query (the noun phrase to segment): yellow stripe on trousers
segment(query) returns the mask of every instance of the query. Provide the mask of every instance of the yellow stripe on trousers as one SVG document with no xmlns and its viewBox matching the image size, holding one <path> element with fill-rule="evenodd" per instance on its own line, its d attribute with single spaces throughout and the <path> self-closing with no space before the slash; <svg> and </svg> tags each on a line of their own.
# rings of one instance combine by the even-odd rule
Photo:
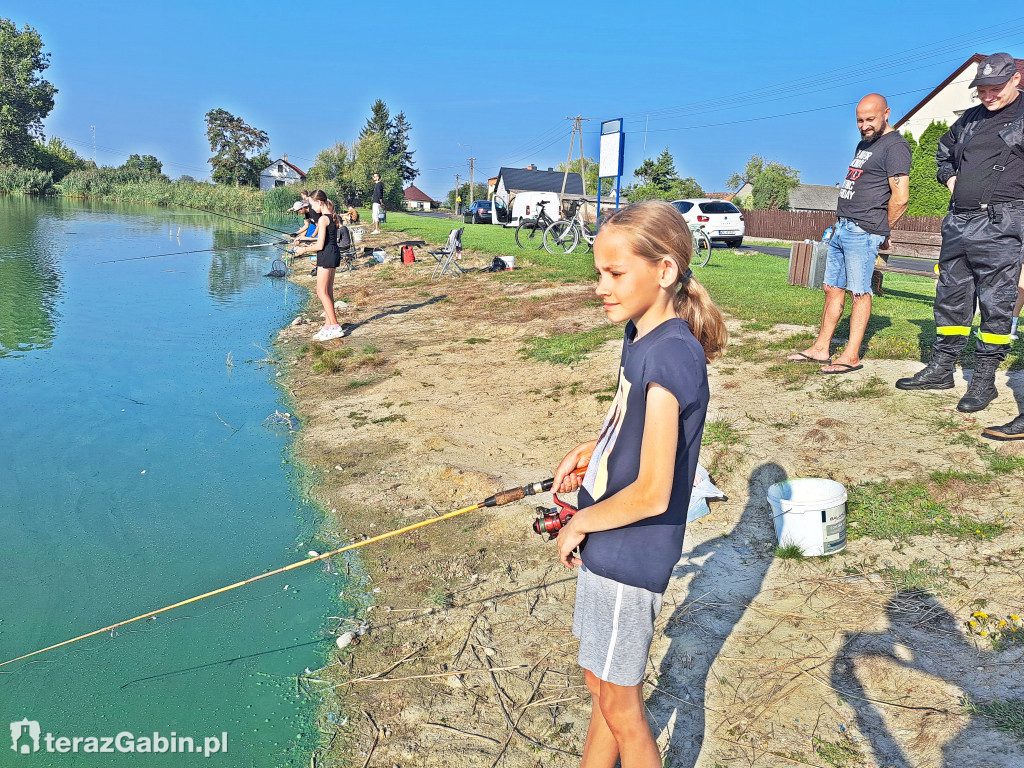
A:
<svg viewBox="0 0 1024 768">
<path fill-rule="evenodd" d="M 970 334 L 971 327 L 967 326 L 940 326 L 936 328 L 937 335 L 949 336 L 953 336 L 957 335 L 966 336 Z"/>
</svg>

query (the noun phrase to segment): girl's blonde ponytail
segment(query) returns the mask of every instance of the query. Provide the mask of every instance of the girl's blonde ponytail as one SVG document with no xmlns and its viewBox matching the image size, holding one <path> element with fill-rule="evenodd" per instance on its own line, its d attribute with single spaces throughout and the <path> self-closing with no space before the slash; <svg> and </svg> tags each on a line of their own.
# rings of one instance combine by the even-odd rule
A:
<svg viewBox="0 0 1024 768">
<path fill-rule="evenodd" d="M 708 362 L 722 355 L 728 340 L 728 334 L 722 314 L 713 302 L 706 288 L 693 277 L 689 267 L 692 254 L 692 235 L 682 215 L 667 202 L 649 201 L 631 205 L 613 214 L 603 225 L 615 227 L 627 235 L 631 246 L 636 255 L 658 265 L 666 256 L 676 262 L 679 274 L 674 305 L 677 316 L 687 321 L 694 336 L 702 345 Z"/>
</svg>

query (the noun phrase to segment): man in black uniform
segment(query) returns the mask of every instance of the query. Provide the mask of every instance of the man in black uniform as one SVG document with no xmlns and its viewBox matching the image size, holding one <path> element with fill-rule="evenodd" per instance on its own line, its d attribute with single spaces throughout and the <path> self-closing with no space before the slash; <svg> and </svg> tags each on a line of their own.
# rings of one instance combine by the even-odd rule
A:
<svg viewBox="0 0 1024 768">
<path fill-rule="evenodd" d="M 943 222 L 938 281 L 934 311 L 937 336 L 930 363 L 914 376 L 898 380 L 895 387 L 906 390 L 936 390 L 953 388 L 955 364 L 970 334 L 976 303 L 980 304 L 981 324 L 975 344 L 975 371 L 966 394 L 956 406 L 960 412 L 982 411 L 997 396 L 994 375 L 1010 348 L 1010 325 L 1020 271 L 1024 201 L 1024 99 L 1018 88 L 1021 78 L 1011 55 L 999 52 L 982 61 L 971 87 L 977 87 L 980 105 L 965 112 L 939 141 L 937 154 L 938 178 L 953 193 L 949 212 Z"/>
</svg>

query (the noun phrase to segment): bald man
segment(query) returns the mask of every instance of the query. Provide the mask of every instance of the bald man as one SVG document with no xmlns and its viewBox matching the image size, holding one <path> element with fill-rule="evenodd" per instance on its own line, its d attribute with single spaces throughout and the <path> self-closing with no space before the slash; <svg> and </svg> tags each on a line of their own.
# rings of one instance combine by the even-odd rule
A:
<svg viewBox="0 0 1024 768">
<path fill-rule="evenodd" d="M 1024 226 L 1024 99 L 1019 88 L 1022 78 L 1011 55 L 999 52 L 981 61 L 971 87 L 976 87 L 980 104 L 966 111 L 940 140 L 937 152 L 938 178 L 951 192 L 950 212 L 944 217 L 934 313 L 937 334 L 930 363 L 913 376 L 898 380 L 895 387 L 908 390 L 940 390 L 953 388 L 955 365 L 969 338 L 977 304 L 981 315 L 974 348 L 975 368 L 967 392 L 958 403 L 957 410 L 970 413 L 985 409 L 996 396 L 995 373 L 1010 349 L 1012 317 L 1021 265 L 1022 233 Z M 1024 419 L 1016 427 L 1024 431 Z"/>
<path fill-rule="evenodd" d="M 860 352 L 871 311 L 871 278 L 879 247 L 886 243 L 893 227 L 906 210 L 909 197 L 909 176 L 912 151 L 907 141 L 888 124 L 890 110 L 884 97 L 878 94 L 869 94 L 859 102 L 856 111 L 857 124 L 861 137 L 841 188 L 837 211 L 838 220 L 829 247 L 824 278 L 825 303 L 820 331 L 816 340 L 810 347 L 787 358 L 792 361 L 822 364 L 822 374 L 843 374 L 861 369 Z M 833 333 L 843 313 L 847 292 L 853 296 L 849 340 L 843 352 L 832 362 L 830 353 Z"/>
</svg>

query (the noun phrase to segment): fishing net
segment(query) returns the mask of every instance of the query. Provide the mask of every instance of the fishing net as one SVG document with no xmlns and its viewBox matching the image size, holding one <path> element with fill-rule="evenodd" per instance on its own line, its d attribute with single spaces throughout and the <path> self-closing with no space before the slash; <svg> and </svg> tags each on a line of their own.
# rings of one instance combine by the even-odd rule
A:
<svg viewBox="0 0 1024 768">
<path fill-rule="evenodd" d="M 287 267 L 284 261 L 280 259 L 275 259 L 272 264 L 270 272 L 265 276 L 279 278 L 286 277 L 288 273 Z"/>
</svg>

